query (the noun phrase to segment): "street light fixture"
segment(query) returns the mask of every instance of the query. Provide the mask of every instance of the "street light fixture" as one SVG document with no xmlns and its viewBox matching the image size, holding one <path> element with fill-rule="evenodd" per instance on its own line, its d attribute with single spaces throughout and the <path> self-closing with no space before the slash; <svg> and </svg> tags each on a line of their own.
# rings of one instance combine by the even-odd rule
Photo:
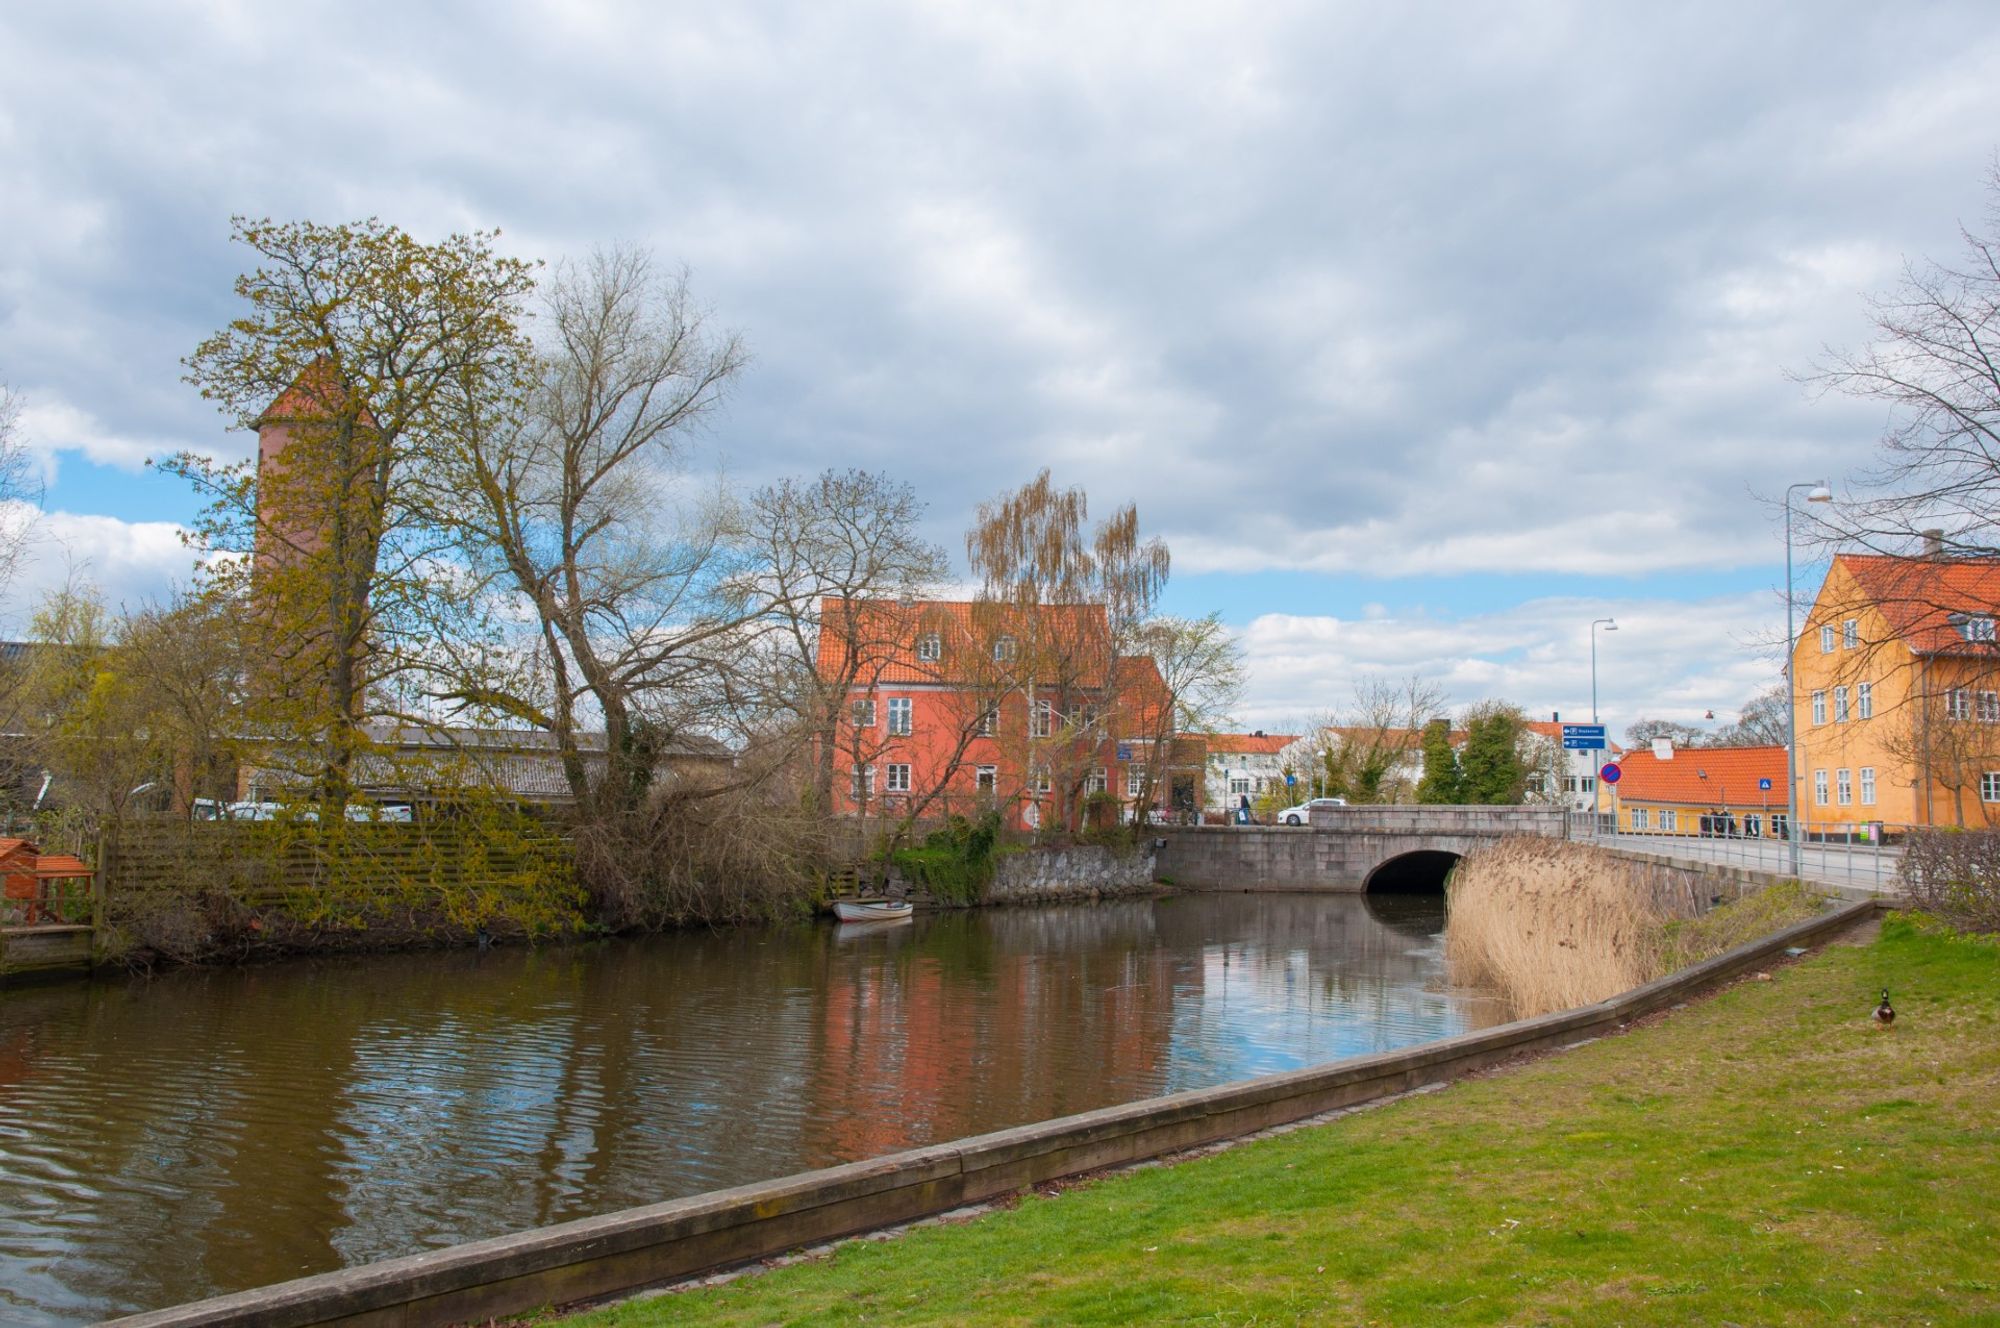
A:
<svg viewBox="0 0 2000 1328">
<path fill-rule="evenodd" d="M 1796 704 L 1794 662 L 1796 647 L 1791 520 L 1792 512 L 1792 494 L 1799 489 L 1807 490 L 1806 501 L 1816 503 L 1830 503 L 1833 495 L 1828 480 L 1794 483 L 1785 490 L 1786 599 L 1787 607 L 1787 652 L 1784 667 L 1787 683 L 1787 817 L 1790 871 L 1796 877 L 1801 869 L 1801 844 L 1798 810 L 1799 773 L 1796 734 Z"/>
<path fill-rule="evenodd" d="M 1618 629 L 1614 618 L 1594 619 L 1591 624 L 1590 646 L 1591 650 L 1591 679 L 1592 723 L 1599 723 L 1597 694 L 1596 647 L 1595 642 L 1597 626 L 1603 625 L 1606 631 L 1614 631 Z"/>
</svg>

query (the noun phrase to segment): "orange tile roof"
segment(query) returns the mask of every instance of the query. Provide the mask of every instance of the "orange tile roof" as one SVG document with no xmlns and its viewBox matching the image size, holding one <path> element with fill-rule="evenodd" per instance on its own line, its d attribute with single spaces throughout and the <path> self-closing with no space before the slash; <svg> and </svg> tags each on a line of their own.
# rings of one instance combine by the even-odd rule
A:
<svg viewBox="0 0 2000 1328">
<path fill-rule="evenodd" d="M 63 854 L 45 854 L 39 856 L 35 868 L 35 876 L 47 879 L 63 879 L 77 877 L 91 877 L 95 870 L 77 856 Z"/>
<path fill-rule="evenodd" d="M 1834 560 L 1852 576 L 1864 602 L 1881 613 L 1893 635 L 1919 654 L 1994 654 L 2000 645 L 1967 642 L 1952 619 L 1955 614 L 2000 618 L 2000 559 L 1973 559 L 1841 554 Z M 1851 606 L 1831 605 L 1837 612 Z"/>
<path fill-rule="evenodd" d="M 1248 734 L 1211 734 L 1206 736 L 1207 747 L 1212 752 L 1275 755 L 1297 739 L 1298 735 L 1281 734 L 1252 733 Z"/>
<path fill-rule="evenodd" d="M 1615 787 L 1621 801 L 1658 802 L 1720 808 L 1726 805 L 1741 808 L 1770 804 L 1782 807 L 1785 798 L 1786 748 L 1774 746 L 1680 748 L 1672 760 L 1661 761 L 1649 749 L 1636 749 L 1619 759 L 1621 777 Z M 1769 779 L 1772 786 L 1768 793 L 1758 789 L 1758 779 Z"/>
<path fill-rule="evenodd" d="M 38 853 L 38 846 L 31 841 L 22 838 L 12 837 L 0 838 L 0 857 L 4 857 L 23 850 L 31 854 Z"/>
<path fill-rule="evenodd" d="M 850 600 L 828 597 L 822 601 L 817 666 L 822 677 L 841 677 L 847 670 L 854 641 L 859 640 L 865 663 L 856 682 L 884 684 L 954 682 L 964 678 L 953 666 L 972 652 L 974 658 L 986 658 L 999 637 L 1029 637 L 1020 609 L 962 601 Z M 1097 604 L 1044 605 L 1037 612 L 1045 633 L 1069 635 L 1086 645 L 1110 642 L 1104 606 Z M 934 633 L 941 638 L 941 659 L 934 662 L 917 658 L 918 639 Z"/>
</svg>

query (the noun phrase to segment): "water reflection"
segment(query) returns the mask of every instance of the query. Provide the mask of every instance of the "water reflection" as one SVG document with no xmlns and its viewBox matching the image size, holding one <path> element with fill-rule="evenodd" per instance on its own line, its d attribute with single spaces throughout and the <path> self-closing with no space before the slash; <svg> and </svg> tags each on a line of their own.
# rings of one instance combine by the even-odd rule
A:
<svg viewBox="0 0 2000 1328">
<path fill-rule="evenodd" d="M 1444 987 L 1439 900 L 1208 894 L 1155 901 L 937 915 L 890 927 L 799 926 L 527 952 L 379 957 L 0 994 L 0 1321 L 77 1322 L 1159 1094 L 1444 1036 L 1505 1018 L 1497 1002 Z"/>
</svg>

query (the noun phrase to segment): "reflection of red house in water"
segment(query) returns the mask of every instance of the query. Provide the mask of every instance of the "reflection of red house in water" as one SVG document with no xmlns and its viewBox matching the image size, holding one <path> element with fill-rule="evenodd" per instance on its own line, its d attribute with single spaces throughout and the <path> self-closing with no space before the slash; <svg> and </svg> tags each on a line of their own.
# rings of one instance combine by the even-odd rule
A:
<svg viewBox="0 0 2000 1328">
<path fill-rule="evenodd" d="M 0 838 L 0 925 L 41 925 L 63 921 L 53 903 L 66 893 L 87 894 L 94 869 L 80 859 L 68 854 L 42 854 L 33 842 L 18 838 Z M 81 890 L 63 891 L 66 883 L 81 882 Z"/>
<path fill-rule="evenodd" d="M 926 817 L 997 807 L 1011 826 L 1030 828 L 1056 820 L 1075 825 L 1083 801 L 1097 793 L 1127 817 L 1142 800 L 1158 810 L 1198 810 L 1200 789 L 1172 732 L 1168 692 L 1151 657 L 1115 654 L 1104 605 L 1050 604 L 1033 609 L 975 602 L 897 603 L 831 599 L 824 600 L 817 666 L 822 678 L 847 687 L 847 700 L 833 732 L 834 808 L 844 815 L 898 815 L 918 806 Z"/>
</svg>

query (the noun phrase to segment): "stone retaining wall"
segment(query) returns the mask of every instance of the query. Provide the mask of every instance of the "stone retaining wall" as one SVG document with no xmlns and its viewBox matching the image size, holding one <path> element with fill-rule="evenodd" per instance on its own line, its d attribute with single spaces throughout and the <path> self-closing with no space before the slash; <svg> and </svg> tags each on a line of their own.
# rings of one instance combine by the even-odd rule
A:
<svg viewBox="0 0 2000 1328">
<path fill-rule="evenodd" d="M 1633 1019 L 1684 1000 L 1706 987 L 1767 963 L 1787 947 L 1827 938 L 1873 914 L 1881 901 L 1857 901 L 1605 1002 L 1418 1046 L 1107 1109 L 809 1173 L 353 1268 L 117 1320 L 128 1328 L 303 1328 L 324 1323 L 415 1328 L 518 1314 L 541 1306 L 606 1297 L 846 1235 L 908 1221 L 1052 1180 L 1245 1134 L 1461 1075 L 1529 1050 L 1558 1047 L 1613 1031 Z"/>
<path fill-rule="evenodd" d="M 993 904 L 1017 904 L 1096 899 L 1154 893 L 1155 861 L 1151 849 L 1119 854 L 1105 847 L 1092 845 L 1031 849 L 999 856 L 985 902 Z"/>
</svg>

